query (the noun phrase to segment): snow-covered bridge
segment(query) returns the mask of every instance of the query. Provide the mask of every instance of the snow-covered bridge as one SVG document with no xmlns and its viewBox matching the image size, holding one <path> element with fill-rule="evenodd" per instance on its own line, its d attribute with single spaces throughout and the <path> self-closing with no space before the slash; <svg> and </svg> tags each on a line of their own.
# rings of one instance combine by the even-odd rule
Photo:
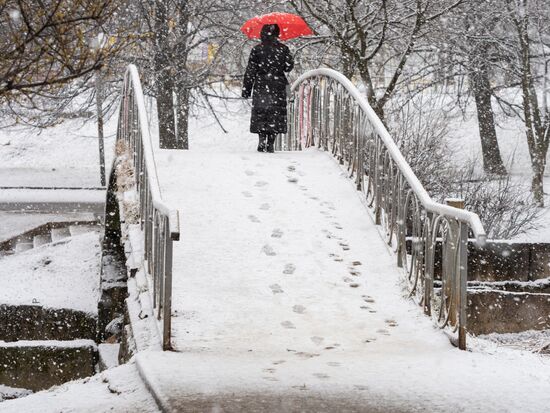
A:
<svg viewBox="0 0 550 413">
<path fill-rule="evenodd" d="M 138 274 L 128 287 L 139 302 L 141 314 L 149 308 L 156 316 L 134 322 L 150 326 L 146 332 L 133 332 L 151 351 L 138 352 L 136 362 L 141 375 L 163 410 L 175 411 L 446 411 L 452 408 L 467 411 L 537 411 L 550 400 L 550 376 L 535 362 L 507 354 L 493 357 L 481 352 L 459 352 L 449 342 L 449 338 L 462 349 L 466 348 L 466 286 L 468 237 L 482 244 L 486 237 L 477 215 L 432 201 L 403 158 L 385 128 L 353 84 L 335 72 L 326 69 L 307 73 L 293 84 L 289 134 L 278 141 L 278 152 L 272 155 L 226 148 L 223 143 L 188 151 L 160 150 L 151 138 L 137 71 L 132 66 L 127 73 L 119 126 L 120 154 L 127 153 L 134 164 L 141 222 L 129 229 L 130 264 Z"/>
</svg>

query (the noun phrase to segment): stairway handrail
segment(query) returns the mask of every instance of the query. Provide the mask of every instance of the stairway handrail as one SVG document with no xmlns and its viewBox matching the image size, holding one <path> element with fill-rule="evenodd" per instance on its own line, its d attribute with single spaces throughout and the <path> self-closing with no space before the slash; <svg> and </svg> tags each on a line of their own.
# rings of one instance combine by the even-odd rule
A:
<svg viewBox="0 0 550 413">
<path fill-rule="evenodd" d="M 397 266 L 406 269 L 410 293 L 424 308 L 426 315 L 434 313 L 437 324 L 440 328 L 452 327 L 454 332 L 458 331 L 458 347 L 466 349 L 468 252 L 469 232 L 473 234 L 478 245 L 484 245 L 487 237 L 479 216 L 472 212 L 434 201 L 417 177 L 382 122 L 361 92 L 342 74 L 332 69 L 321 68 L 305 72 L 292 84 L 288 118 L 288 133 L 277 140 L 277 149 L 298 150 L 313 146 L 329 151 L 349 170 L 350 176 L 355 178 L 358 190 L 363 191 L 368 207 L 372 210 L 375 224 L 383 227 L 385 240 L 396 252 Z"/>
<path fill-rule="evenodd" d="M 335 70 L 327 68 L 319 68 L 307 72 L 303 74 L 292 84 L 291 89 L 292 93 L 304 80 L 321 75 L 333 78 L 342 84 L 342 85 L 357 102 L 366 115 L 387 148 L 390 155 L 394 160 L 423 205 L 428 210 L 442 215 L 449 216 L 469 224 L 478 243 L 482 245 L 486 242 L 487 236 L 482 223 L 478 215 L 472 212 L 436 202 L 432 199 L 419 180 L 404 157 L 381 120 L 372 108 L 365 97 L 349 79 L 339 72 Z"/>
<path fill-rule="evenodd" d="M 143 234 L 143 267 L 151 277 L 153 284 L 152 288 L 153 308 L 158 320 L 162 320 L 160 327 L 162 331 L 162 346 L 165 351 L 171 348 L 171 318 L 173 241 L 180 240 L 179 214 L 177 210 L 172 208 L 162 199 L 160 186 L 153 148 L 153 141 L 151 136 L 142 87 L 138 71 L 135 65 L 129 64 L 124 76 L 117 134 L 117 142 L 121 141 L 125 142 L 125 149 L 133 162 L 135 182 L 139 201 L 139 216 L 140 224 Z"/>
<path fill-rule="evenodd" d="M 150 187 L 153 205 L 165 214 L 175 216 L 177 215 L 177 211 L 164 202 L 161 195 L 160 186 L 153 150 L 153 144 L 147 118 L 147 114 L 141 82 L 137 68 L 134 64 L 129 64 L 127 68 L 126 76 L 129 76 L 136 94 L 137 101 L 136 102 L 138 113 L 138 117 L 144 140 L 147 144 L 144 147 L 145 164 L 150 176 L 152 180 Z M 170 222 L 170 229 L 172 240 L 179 240 L 179 220 L 175 219 Z"/>
</svg>

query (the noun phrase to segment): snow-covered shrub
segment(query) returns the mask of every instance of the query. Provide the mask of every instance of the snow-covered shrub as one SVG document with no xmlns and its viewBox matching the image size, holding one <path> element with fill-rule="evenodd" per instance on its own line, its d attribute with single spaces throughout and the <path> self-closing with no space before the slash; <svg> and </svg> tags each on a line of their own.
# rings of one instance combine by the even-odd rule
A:
<svg viewBox="0 0 550 413">
<path fill-rule="evenodd" d="M 418 98 L 409 100 L 404 104 L 397 106 L 394 101 L 394 106 L 388 114 L 389 127 L 392 135 L 407 161 L 428 192 L 435 196 L 445 191 L 448 186 L 447 181 L 452 174 L 452 166 L 451 151 L 447 145 L 448 125 L 449 121 L 447 113 L 442 110 L 437 99 L 418 96 Z"/>
<path fill-rule="evenodd" d="M 450 186 L 451 196 L 465 199 L 465 208 L 478 214 L 490 239 L 510 239 L 536 228 L 537 220 L 541 211 L 533 201 L 532 195 L 526 191 L 524 186 L 514 181 L 508 176 L 498 179 L 484 175 L 480 177 L 475 171 L 474 161 L 460 170 L 455 168 L 452 185 Z"/>
<path fill-rule="evenodd" d="M 502 178 L 480 174 L 472 160 L 457 165 L 448 143 L 450 117 L 442 100 L 430 95 L 425 96 L 421 95 L 400 105 L 395 105 L 388 119 L 391 133 L 411 167 L 426 189 L 437 202 L 444 202 L 445 198 L 461 198 L 465 200 L 465 208 L 478 214 L 490 239 L 510 239 L 527 232 L 535 227 L 540 211 L 535 205 L 529 192 L 521 185 L 512 181 L 509 176 Z"/>
</svg>

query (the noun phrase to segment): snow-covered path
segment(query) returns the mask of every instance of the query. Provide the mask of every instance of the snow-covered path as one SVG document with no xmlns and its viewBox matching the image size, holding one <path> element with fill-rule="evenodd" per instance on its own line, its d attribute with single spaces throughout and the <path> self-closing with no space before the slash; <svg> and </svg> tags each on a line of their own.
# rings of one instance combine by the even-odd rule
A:
<svg viewBox="0 0 550 413">
<path fill-rule="evenodd" d="M 389 337 L 408 340 L 415 335 L 418 309 L 399 299 L 400 291 L 395 285 L 397 272 L 393 258 L 387 250 L 351 182 L 328 154 L 314 150 L 300 153 L 279 153 L 275 155 L 231 152 L 210 152 L 162 153 L 158 165 L 171 165 L 159 169 L 163 195 L 168 203 L 181 210 L 182 241 L 174 246 L 174 343 L 177 350 L 199 348 L 236 352 L 252 350 L 278 352 L 290 349 L 309 354 L 323 352 L 360 351 L 376 342 L 383 343 Z M 401 313 L 414 317 L 415 323 L 398 320 Z M 173 165 L 180 171 L 176 175 L 172 169 Z"/>
<path fill-rule="evenodd" d="M 548 359 L 529 354 L 484 347 L 473 339 L 474 353 L 462 352 L 451 346 L 445 334 L 434 328 L 420 308 L 405 298 L 401 285 L 402 276 L 351 181 L 329 154 L 314 149 L 297 153 L 260 154 L 256 152 L 205 148 L 189 151 L 157 151 L 156 156 L 163 198 L 181 213 L 181 241 L 174 244 L 173 343 L 177 353 L 141 353 L 136 360 L 152 391 L 174 411 L 301 411 L 449 411 L 543 411 L 550 402 L 550 371 Z"/>
</svg>

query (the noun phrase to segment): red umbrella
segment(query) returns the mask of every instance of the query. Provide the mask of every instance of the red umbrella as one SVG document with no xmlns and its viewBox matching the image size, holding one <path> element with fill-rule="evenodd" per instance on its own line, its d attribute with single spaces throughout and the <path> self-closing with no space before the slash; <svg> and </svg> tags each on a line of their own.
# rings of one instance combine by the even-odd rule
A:
<svg viewBox="0 0 550 413">
<path fill-rule="evenodd" d="M 274 12 L 267 15 L 257 16 L 246 21 L 240 30 L 250 39 L 256 39 L 260 38 L 260 33 L 263 26 L 269 24 L 277 24 L 281 31 L 279 39 L 284 40 L 288 40 L 294 38 L 313 34 L 312 30 L 308 27 L 307 23 L 299 16 L 289 13 Z"/>
</svg>

